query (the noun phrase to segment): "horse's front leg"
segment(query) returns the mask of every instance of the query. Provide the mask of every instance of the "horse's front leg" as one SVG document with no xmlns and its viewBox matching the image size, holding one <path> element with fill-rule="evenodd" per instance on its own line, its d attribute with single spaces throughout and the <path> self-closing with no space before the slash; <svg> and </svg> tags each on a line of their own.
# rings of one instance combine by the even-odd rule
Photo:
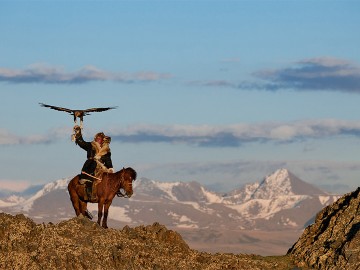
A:
<svg viewBox="0 0 360 270">
<path fill-rule="evenodd" d="M 101 223 L 101 220 L 103 213 L 104 200 L 99 200 L 98 205 L 98 218 L 97 222 L 100 226 Z"/>
<path fill-rule="evenodd" d="M 102 227 L 104 228 L 108 228 L 107 223 L 108 214 L 109 208 L 112 202 L 112 201 L 105 203 L 104 206 L 104 217 L 102 223 Z"/>
</svg>

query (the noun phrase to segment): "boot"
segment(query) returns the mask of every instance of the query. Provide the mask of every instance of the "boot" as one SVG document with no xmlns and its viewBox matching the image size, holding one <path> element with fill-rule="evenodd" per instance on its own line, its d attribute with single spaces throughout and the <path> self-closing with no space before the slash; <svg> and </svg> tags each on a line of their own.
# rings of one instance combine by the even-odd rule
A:
<svg viewBox="0 0 360 270">
<path fill-rule="evenodd" d="M 94 187 L 94 181 L 90 181 L 92 182 L 87 182 L 86 191 L 88 199 L 88 201 L 93 202 L 91 201 L 96 201 L 97 199 L 96 189 Z"/>
<path fill-rule="evenodd" d="M 97 201 L 98 197 L 97 196 L 96 188 L 93 186 L 93 182 L 92 184 L 92 188 L 91 197 L 91 201 Z"/>
<path fill-rule="evenodd" d="M 85 198 L 86 196 L 85 200 L 90 201 L 92 200 L 92 183 L 90 182 L 86 182 L 86 187 Z"/>
</svg>

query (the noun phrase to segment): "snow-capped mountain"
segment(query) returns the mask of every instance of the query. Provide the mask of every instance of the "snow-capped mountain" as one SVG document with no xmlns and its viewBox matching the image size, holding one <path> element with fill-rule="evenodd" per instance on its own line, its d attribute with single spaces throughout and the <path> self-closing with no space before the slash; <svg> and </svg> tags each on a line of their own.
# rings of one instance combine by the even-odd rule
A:
<svg viewBox="0 0 360 270">
<path fill-rule="evenodd" d="M 134 181 L 134 195 L 129 199 L 115 198 L 110 208 L 109 219 L 109 224 L 133 225 L 150 224 L 158 222 L 167 226 L 177 228 L 216 229 L 220 228 L 235 229 L 272 229 L 276 230 L 289 229 L 300 229 L 320 210 L 325 206 L 335 201 L 339 196 L 329 195 L 312 185 L 301 180 L 285 169 L 281 169 L 265 177 L 261 182 L 249 184 L 225 194 L 221 194 L 208 190 L 197 182 L 160 182 L 144 178 Z M 67 185 L 70 179 L 62 179 L 46 185 L 32 196 L 28 198 L 24 198 L 17 196 L 11 196 L 6 199 L 0 200 L 0 210 L 9 213 L 23 213 L 38 222 L 56 222 L 73 217 L 74 213 L 67 190 Z M 89 204 L 89 209 L 96 216 L 97 204 Z"/>
</svg>

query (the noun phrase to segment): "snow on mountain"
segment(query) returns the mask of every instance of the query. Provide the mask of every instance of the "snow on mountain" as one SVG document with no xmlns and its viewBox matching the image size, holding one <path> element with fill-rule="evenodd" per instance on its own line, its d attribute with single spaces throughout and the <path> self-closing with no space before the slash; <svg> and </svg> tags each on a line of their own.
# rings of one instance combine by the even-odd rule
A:
<svg viewBox="0 0 360 270">
<path fill-rule="evenodd" d="M 160 182 L 143 178 L 136 182 L 135 183 L 134 188 L 137 194 L 134 195 L 140 194 L 146 196 L 150 195 L 158 198 L 159 199 L 166 199 L 180 203 L 187 203 L 197 201 L 207 203 L 219 203 L 223 200 L 222 196 L 214 192 L 208 190 L 196 182 L 191 182 L 187 183 L 183 182 Z"/>
<path fill-rule="evenodd" d="M 25 200 L 24 198 L 16 195 L 12 195 L 7 198 L 3 200 L 0 200 L 0 208 L 3 207 L 9 207 L 17 205 L 21 203 Z"/>
<path fill-rule="evenodd" d="M 252 198 L 253 194 L 259 186 L 259 183 L 254 183 L 250 184 L 247 184 L 241 188 L 240 189 L 236 189 L 228 193 L 223 195 L 224 201 L 224 203 L 233 204 L 240 204 L 249 200 Z"/>
<path fill-rule="evenodd" d="M 340 196 L 336 195 L 329 195 L 327 196 L 320 196 L 318 197 L 320 202 L 323 206 L 326 206 L 337 200 Z"/>
<path fill-rule="evenodd" d="M 279 195 L 286 195 L 290 196 L 297 195 L 325 195 L 326 193 L 315 187 L 303 181 L 295 176 L 286 169 L 280 169 L 265 177 L 253 194 L 251 198 L 258 199 L 268 199 L 276 197 Z"/>
<path fill-rule="evenodd" d="M 251 198 L 256 199 L 270 199 L 279 196 L 280 194 L 290 196 L 295 195 L 292 191 L 292 187 L 289 172 L 285 169 L 279 169 L 272 174 L 268 176 L 261 182 L 256 190 L 252 194 Z"/>
<path fill-rule="evenodd" d="M 257 219 L 264 219 L 268 220 L 280 211 L 293 208 L 300 204 L 304 200 L 310 199 L 314 196 L 318 197 L 320 202 L 323 206 L 335 201 L 338 197 L 329 196 L 324 192 L 317 188 L 301 180 L 285 169 L 280 169 L 267 176 L 259 183 L 255 183 L 246 185 L 241 189 L 236 190 L 228 194 L 224 199 L 225 204 L 230 208 L 235 210 L 244 217 L 252 220 Z"/>
<path fill-rule="evenodd" d="M 49 193 L 54 192 L 52 191 L 66 189 L 69 181 L 71 179 L 67 178 L 63 178 L 63 179 L 58 180 L 47 184 L 33 196 L 26 200 L 22 200 L 20 204 L 19 202 L 15 208 L 15 209 L 20 210 L 27 212 L 32 208 L 34 202 L 38 199 L 44 196 Z"/>
<path fill-rule="evenodd" d="M 268 199 L 254 199 L 246 201 L 245 203 L 228 205 L 228 207 L 234 209 L 240 213 L 245 217 L 251 219 L 256 219 L 261 218 L 268 219 L 278 212 L 282 210 L 293 208 L 297 204 L 303 200 L 307 199 L 309 197 L 306 195 L 296 195 L 292 196 L 277 196 L 276 198 Z"/>
</svg>

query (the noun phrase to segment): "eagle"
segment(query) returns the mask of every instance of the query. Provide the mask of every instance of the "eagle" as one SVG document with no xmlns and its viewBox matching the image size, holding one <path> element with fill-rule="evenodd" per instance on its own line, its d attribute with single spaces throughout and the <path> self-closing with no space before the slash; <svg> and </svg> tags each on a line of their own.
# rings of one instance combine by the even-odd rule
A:
<svg viewBox="0 0 360 270">
<path fill-rule="evenodd" d="M 43 103 L 39 103 L 42 107 L 46 107 L 55 110 L 60 111 L 64 111 L 74 116 L 74 123 L 77 124 L 77 118 L 81 119 L 80 120 L 80 126 L 82 129 L 83 125 L 83 117 L 87 115 L 90 115 L 91 112 L 101 112 L 106 111 L 111 109 L 115 109 L 118 107 L 111 107 L 95 108 L 91 108 L 83 110 L 81 110 L 75 109 L 77 110 L 60 107 L 49 105 Z"/>
</svg>

